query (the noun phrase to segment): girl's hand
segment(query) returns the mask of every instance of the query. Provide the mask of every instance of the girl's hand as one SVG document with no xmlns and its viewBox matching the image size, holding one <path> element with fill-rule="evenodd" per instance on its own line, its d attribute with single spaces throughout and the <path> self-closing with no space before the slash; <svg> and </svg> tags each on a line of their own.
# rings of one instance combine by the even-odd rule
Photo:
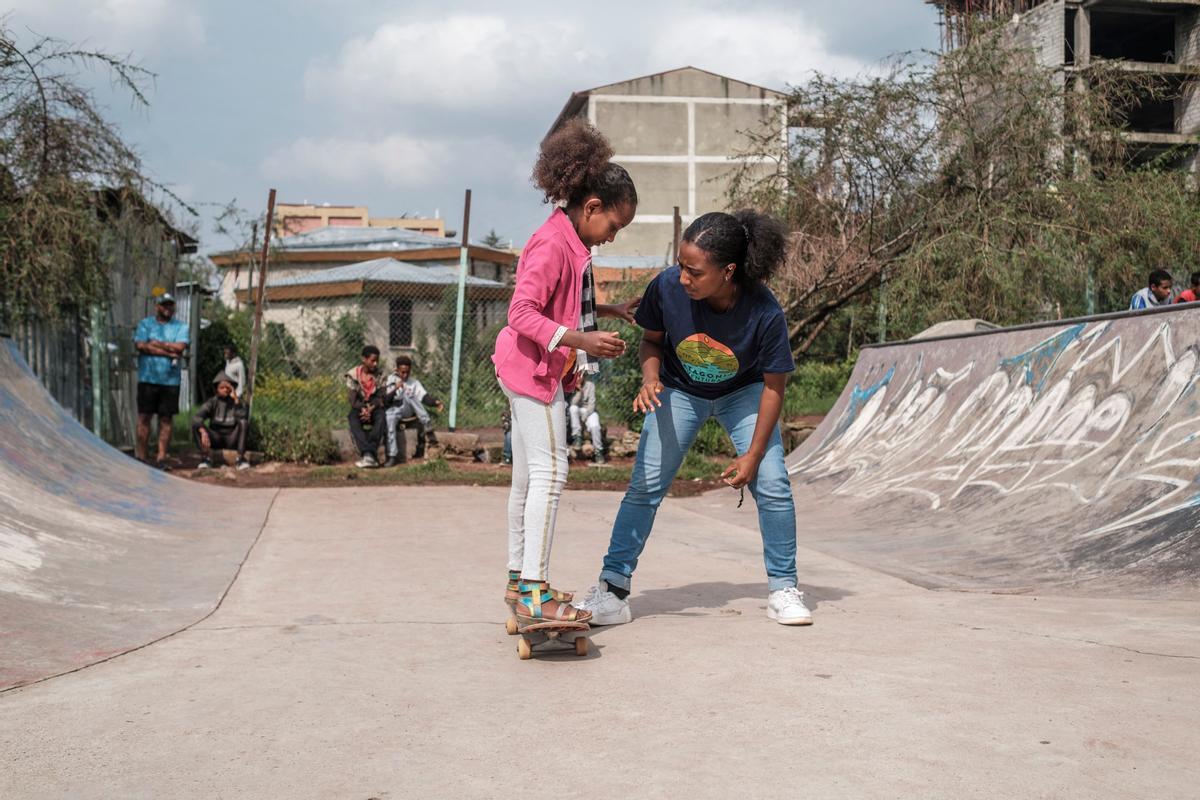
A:
<svg viewBox="0 0 1200 800">
<path fill-rule="evenodd" d="M 632 407 L 635 412 L 649 413 L 653 413 L 656 407 L 661 407 L 662 403 L 658 396 L 663 391 L 664 387 L 660 381 L 656 381 L 644 383 L 633 401 Z"/>
<path fill-rule="evenodd" d="M 211 448 L 211 441 L 206 428 L 202 427 L 199 430 L 199 437 L 203 448 L 207 450 Z"/>
<path fill-rule="evenodd" d="M 582 334 L 583 342 L 581 347 L 587 354 L 599 358 L 606 358 L 611 359 L 620 356 L 625 350 L 625 343 L 616 333 L 607 331 L 591 331 Z"/>
<path fill-rule="evenodd" d="M 748 453 L 736 458 L 720 475 L 726 484 L 736 489 L 741 489 L 751 482 L 756 475 L 761 459 Z"/>
<path fill-rule="evenodd" d="M 601 306 L 597 306 L 597 315 L 621 319 L 630 324 L 636 324 L 634 319 L 633 312 L 637 308 L 641 301 L 639 297 L 624 303 Z"/>
</svg>

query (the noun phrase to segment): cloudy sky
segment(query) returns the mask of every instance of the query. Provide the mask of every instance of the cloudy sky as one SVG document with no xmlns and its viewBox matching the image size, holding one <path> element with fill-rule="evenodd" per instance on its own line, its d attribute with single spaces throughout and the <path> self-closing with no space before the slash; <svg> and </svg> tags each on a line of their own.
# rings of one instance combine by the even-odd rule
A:
<svg viewBox="0 0 1200 800">
<path fill-rule="evenodd" d="M 935 13 L 921 0 L 819 0 L 565 3 L 446 0 L 442 3 L 203 0 L 10 0 L 8 26 L 24 41 L 31 31 L 126 54 L 156 74 L 149 111 L 136 110 L 99 75 L 88 77 L 102 102 L 143 155 L 151 173 L 210 216 L 214 207 L 234 200 L 246 210 L 263 210 L 268 187 L 277 187 L 281 201 L 368 205 L 376 216 L 442 214 L 453 229 L 460 223 L 463 188 L 474 189 L 473 232 L 493 230 L 520 243 L 547 213 L 527 179 L 538 142 L 572 92 L 688 64 L 778 89 L 803 81 L 812 70 L 847 75 L 866 69 L 893 52 L 936 47 Z M 203 220 L 204 250 L 226 247 Z"/>
</svg>

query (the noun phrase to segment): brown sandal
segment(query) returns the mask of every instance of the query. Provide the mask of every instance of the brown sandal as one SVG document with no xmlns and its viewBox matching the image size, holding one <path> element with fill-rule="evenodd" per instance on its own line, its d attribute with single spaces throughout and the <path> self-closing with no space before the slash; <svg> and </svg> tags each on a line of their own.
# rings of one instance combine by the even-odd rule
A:
<svg viewBox="0 0 1200 800">
<path fill-rule="evenodd" d="M 513 607 L 514 615 L 519 623 L 528 624 L 539 622 L 587 622 L 592 616 L 590 612 L 576 608 L 568 603 L 558 601 L 549 590 L 545 582 L 522 582 L 518 584 L 519 594 L 517 602 Z"/>
</svg>

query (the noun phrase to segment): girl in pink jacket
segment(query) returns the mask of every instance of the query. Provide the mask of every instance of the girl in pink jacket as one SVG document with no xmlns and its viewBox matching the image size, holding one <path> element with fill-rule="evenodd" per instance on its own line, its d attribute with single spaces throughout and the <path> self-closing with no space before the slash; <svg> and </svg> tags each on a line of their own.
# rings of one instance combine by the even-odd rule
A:
<svg viewBox="0 0 1200 800">
<path fill-rule="evenodd" d="M 569 470 L 564 392 L 573 391 L 579 371 L 596 371 L 595 359 L 618 357 L 626 345 L 615 333 L 595 330 L 595 318 L 609 316 L 631 320 L 636 302 L 610 306 L 594 304 L 590 249 L 611 241 L 634 217 L 638 200 L 634 185 L 625 168 L 610 162 L 612 150 L 604 136 L 580 119 L 568 123 L 544 141 L 531 178 L 555 209 L 526 245 L 518 266 L 514 293 L 508 312 L 508 325 L 499 332 L 493 357 L 499 383 L 511 403 L 513 461 L 512 484 L 508 506 L 508 584 L 505 597 L 519 624 L 552 620 L 586 621 L 591 615 L 568 604 L 570 597 L 548 588 L 548 565 L 558 503 Z"/>
</svg>

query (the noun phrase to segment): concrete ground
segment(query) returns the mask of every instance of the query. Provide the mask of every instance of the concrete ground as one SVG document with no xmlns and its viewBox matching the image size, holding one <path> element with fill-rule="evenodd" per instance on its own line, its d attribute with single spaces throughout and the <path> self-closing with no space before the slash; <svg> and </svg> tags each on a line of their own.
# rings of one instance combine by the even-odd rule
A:
<svg viewBox="0 0 1200 800">
<path fill-rule="evenodd" d="M 1200 781 L 1200 603 L 952 593 L 927 590 L 802 547 L 800 580 L 817 607 L 812 628 L 784 628 L 765 619 L 765 584 L 753 507 L 732 511 L 733 492 L 666 502 L 635 582 L 632 625 L 595 630 L 592 655 L 519 659 L 503 627 L 504 489 L 449 488 L 285 490 L 277 497 L 263 532 L 216 614 L 162 642 L 71 674 L 0 694 L 0 798 L 157 798 L 664 797 L 1195 797 Z M 584 590 L 597 572 L 620 495 L 569 491 L 565 496 L 553 558 L 557 586 Z"/>
</svg>

